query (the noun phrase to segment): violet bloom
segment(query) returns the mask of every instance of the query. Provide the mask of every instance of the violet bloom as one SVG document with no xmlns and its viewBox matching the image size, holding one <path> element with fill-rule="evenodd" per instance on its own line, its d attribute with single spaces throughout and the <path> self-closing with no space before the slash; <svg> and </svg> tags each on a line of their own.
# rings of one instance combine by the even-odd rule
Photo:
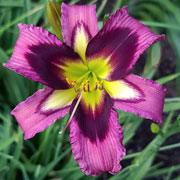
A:
<svg viewBox="0 0 180 180">
<path fill-rule="evenodd" d="M 164 35 L 157 35 L 145 26 L 133 18 L 128 15 L 127 7 L 123 7 L 112 14 L 102 29 L 98 33 L 95 5 L 85 6 L 69 6 L 63 3 L 61 7 L 61 14 L 62 33 L 65 43 L 61 42 L 56 36 L 41 28 L 31 25 L 19 24 L 20 35 L 15 46 L 13 54 L 9 62 L 4 65 L 6 67 L 34 81 L 38 81 L 46 86 L 44 89 L 40 90 L 35 93 L 25 101 L 19 104 L 12 112 L 25 134 L 24 139 L 32 138 L 35 134 L 42 131 L 56 121 L 56 119 L 61 118 L 69 111 L 71 115 L 70 120 L 70 141 L 74 158 L 78 163 L 83 172 L 87 174 L 96 175 L 107 171 L 113 174 L 121 170 L 120 162 L 125 154 L 125 149 L 122 144 L 123 136 L 122 128 L 118 123 L 118 115 L 114 108 L 127 112 L 134 113 L 141 117 L 150 119 L 158 123 L 162 122 L 162 115 L 165 93 L 165 89 L 160 85 L 154 82 L 129 73 L 141 54 L 154 43 L 164 38 Z"/>
</svg>

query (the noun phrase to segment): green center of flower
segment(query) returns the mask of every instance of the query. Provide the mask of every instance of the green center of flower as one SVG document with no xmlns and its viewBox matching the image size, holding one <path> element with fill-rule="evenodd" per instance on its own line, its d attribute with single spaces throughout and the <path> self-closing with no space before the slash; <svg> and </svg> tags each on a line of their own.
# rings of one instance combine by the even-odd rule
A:
<svg viewBox="0 0 180 180">
<path fill-rule="evenodd" d="M 82 62 L 72 62 L 68 61 L 62 66 L 59 67 L 64 70 L 64 74 L 63 74 L 66 79 L 67 83 L 72 87 L 74 88 L 75 92 L 82 91 L 86 92 L 90 92 L 103 89 L 103 80 L 107 79 L 111 71 L 111 68 L 106 59 L 102 60 L 102 58 L 97 58 L 89 61 L 85 64 Z"/>
<path fill-rule="evenodd" d="M 98 90 L 103 90 L 103 83 L 104 81 L 97 77 L 97 75 L 93 72 L 89 70 L 88 72 L 83 75 L 78 79 L 73 81 L 69 78 L 66 78 L 67 83 L 72 87 L 73 87 L 75 92 L 83 91 L 86 92 L 90 92 L 100 89 Z"/>
<path fill-rule="evenodd" d="M 111 68 L 109 64 L 108 63 L 107 59 L 102 60 L 102 58 L 97 58 L 89 61 L 85 64 L 82 62 L 71 62 L 67 61 L 64 66 L 59 66 L 64 70 L 64 74 L 63 74 L 66 79 L 67 83 L 72 87 L 73 87 L 75 92 L 83 91 L 84 92 L 90 92 L 98 90 L 102 90 L 104 87 L 103 83 L 104 83 L 103 79 L 107 79 L 108 76 L 111 70 Z"/>
</svg>

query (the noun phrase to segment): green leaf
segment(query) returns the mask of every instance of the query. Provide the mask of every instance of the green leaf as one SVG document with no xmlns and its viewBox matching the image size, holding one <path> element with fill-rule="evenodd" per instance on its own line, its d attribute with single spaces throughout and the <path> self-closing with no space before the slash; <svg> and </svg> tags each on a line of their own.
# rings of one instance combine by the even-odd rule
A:
<svg viewBox="0 0 180 180">
<path fill-rule="evenodd" d="M 160 84 L 164 84 L 179 77 L 180 75 L 180 73 L 174 73 L 176 74 L 172 74 L 165 77 L 161 78 L 157 80 L 155 81 Z"/>
<path fill-rule="evenodd" d="M 150 49 L 150 53 L 148 55 L 148 59 L 147 57 L 146 63 L 144 69 L 143 76 L 149 79 L 151 79 L 153 77 L 160 62 L 161 52 L 160 44 L 158 43 L 154 44 Z"/>
<path fill-rule="evenodd" d="M 165 103 L 164 108 L 164 110 L 162 111 L 166 112 L 178 110 L 180 110 L 180 102 L 169 102 L 171 103 Z"/>
<path fill-rule="evenodd" d="M 147 26 L 157 27 L 166 28 L 164 29 L 169 29 L 180 30 L 180 27 L 173 24 L 164 23 L 160 22 L 156 22 L 146 21 L 142 21 L 140 22 Z"/>
<path fill-rule="evenodd" d="M 47 13 L 49 22 L 51 25 L 56 35 L 59 39 L 63 41 L 63 37 L 61 31 L 61 11 L 60 6 L 57 2 L 50 0 L 49 0 L 47 4 Z"/>
<path fill-rule="evenodd" d="M 107 22 L 110 16 L 109 14 L 105 14 L 103 20 L 103 27 L 106 22 L 106 20 Z"/>
<path fill-rule="evenodd" d="M 99 7 L 97 11 L 97 15 L 99 18 L 107 2 L 107 0 L 103 0 Z"/>
<path fill-rule="evenodd" d="M 24 5 L 24 1 L 22 0 L 1 0 L 0 2 L 0 6 L 11 7 L 23 7 Z"/>
<path fill-rule="evenodd" d="M 18 23 L 24 19 L 34 14 L 35 13 L 36 13 L 44 8 L 44 5 L 40 5 L 42 6 L 39 6 L 29 11 L 18 17 L 14 20 L 10 22 L 9 22 L 3 26 L 1 27 L 0 31 L 0 35 L 1 37 L 2 33 L 12 26 Z"/>
</svg>

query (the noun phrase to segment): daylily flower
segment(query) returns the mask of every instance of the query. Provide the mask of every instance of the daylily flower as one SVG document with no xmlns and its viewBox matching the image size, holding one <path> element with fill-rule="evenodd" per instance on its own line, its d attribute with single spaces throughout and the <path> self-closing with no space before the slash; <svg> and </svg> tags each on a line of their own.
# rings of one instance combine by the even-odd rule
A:
<svg viewBox="0 0 180 180">
<path fill-rule="evenodd" d="M 125 149 L 122 144 L 123 136 L 122 129 L 118 122 L 118 115 L 114 108 L 117 108 L 123 111 L 137 114 L 138 116 L 150 119 L 158 123 L 162 122 L 162 115 L 165 93 L 165 89 L 160 85 L 154 82 L 129 73 L 141 54 L 154 43 L 164 38 L 164 35 L 157 35 L 145 26 L 127 14 L 127 7 L 123 7 L 112 14 L 102 29 L 98 33 L 95 5 L 85 6 L 69 6 L 63 3 L 61 7 L 61 18 L 62 32 L 64 43 L 59 40 L 56 36 L 41 28 L 33 25 L 18 24 L 20 31 L 20 35 L 15 46 L 11 59 L 4 66 L 34 81 L 38 81 L 46 86 L 44 89 L 40 90 L 35 93 L 25 101 L 19 104 L 12 112 L 25 134 L 24 139 L 32 138 L 35 134 L 42 131 L 56 121 L 56 119 L 61 118 L 68 112 L 70 112 L 70 141 L 75 159 L 78 163 L 83 172 L 87 174 L 96 175 L 107 171 L 113 174 L 121 170 L 120 162 L 125 154 Z"/>
</svg>

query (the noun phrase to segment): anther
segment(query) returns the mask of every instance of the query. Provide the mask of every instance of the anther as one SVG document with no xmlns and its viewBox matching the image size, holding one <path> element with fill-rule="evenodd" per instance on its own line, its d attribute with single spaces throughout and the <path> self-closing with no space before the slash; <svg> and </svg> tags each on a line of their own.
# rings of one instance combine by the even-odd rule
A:
<svg viewBox="0 0 180 180">
<path fill-rule="evenodd" d="M 99 81 L 96 81 L 96 85 L 94 90 L 97 90 L 99 87 Z"/>
<path fill-rule="evenodd" d="M 90 89 L 89 80 L 86 80 L 87 87 L 87 91 L 90 92 Z"/>
<path fill-rule="evenodd" d="M 75 82 L 71 82 L 72 87 L 73 86 L 76 86 L 76 82 L 74 81 Z"/>
<path fill-rule="evenodd" d="M 66 78 L 67 83 L 70 85 L 72 84 L 72 81 L 68 78 Z"/>
<path fill-rule="evenodd" d="M 80 90 L 76 88 L 78 87 L 74 86 L 74 90 L 75 92 L 79 92 Z"/>
<path fill-rule="evenodd" d="M 102 90 L 104 89 L 103 83 L 105 82 L 101 81 L 100 84 L 99 89 Z"/>
<path fill-rule="evenodd" d="M 83 91 L 86 92 L 87 92 L 86 87 L 85 89 L 86 83 L 83 82 L 82 84 L 83 86 Z"/>
</svg>

